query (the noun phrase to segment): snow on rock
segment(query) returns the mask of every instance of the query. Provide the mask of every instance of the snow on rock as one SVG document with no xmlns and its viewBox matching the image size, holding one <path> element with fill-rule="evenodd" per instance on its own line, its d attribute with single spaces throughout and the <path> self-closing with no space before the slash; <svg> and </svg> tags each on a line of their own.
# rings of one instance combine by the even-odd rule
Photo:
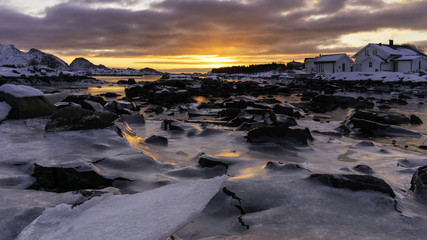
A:
<svg viewBox="0 0 427 240">
<path fill-rule="evenodd" d="M 10 105 L 9 105 L 5 102 L 0 102 L 0 122 L 4 120 L 6 118 L 10 111 L 12 109 Z"/>
<path fill-rule="evenodd" d="M 47 94 L 43 95 L 53 104 L 55 104 L 63 100 L 71 94 L 71 91 L 69 90 L 65 90 L 57 93 Z"/>
<path fill-rule="evenodd" d="M 44 239 L 42 240 L 57 239 L 151 239 L 164 239 L 173 234 L 201 212 L 209 201 L 218 191 L 227 178 L 223 176 L 210 179 L 179 183 L 132 195 L 106 195 L 92 199 L 73 209 L 70 205 L 64 204 L 45 210 L 41 216 L 35 220 L 21 232 L 17 239 L 26 240 Z"/>
<path fill-rule="evenodd" d="M 357 81 L 364 80 L 371 80 L 387 82 L 407 81 L 418 82 L 427 82 L 427 76 L 422 74 L 416 73 L 412 73 L 390 72 L 382 72 L 342 72 L 330 74 L 318 74 L 316 77 L 322 76 L 321 77 L 327 80 L 350 80 L 354 81 L 359 80 Z"/>
<path fill-rule="evenodd" d="M 43 96 L 44 94 L 40 90 L 27 86 L 21 85 L 5 84 L 1 86 L 0 87 L 0 92 L 3 92 L 13 96 L 17 98 L 32 97 L 39 96 Z"/>
</svg>

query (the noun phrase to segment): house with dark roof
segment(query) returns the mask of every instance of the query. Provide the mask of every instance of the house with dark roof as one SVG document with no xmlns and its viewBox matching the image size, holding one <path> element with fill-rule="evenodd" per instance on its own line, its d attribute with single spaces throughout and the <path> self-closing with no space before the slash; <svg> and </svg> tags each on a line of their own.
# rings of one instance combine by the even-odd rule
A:
<svg viewBox="0 0 427 240">
<path fill-rule="evenodd" d="M 316 72 L 321 73 L 328 73 L 347 72 L 351 72 L 354 62 L 348 55 L 344 54 L 335 54 L 331 55 L 321 55 L 315 58 L 313 61 Z"/>
<path fill-rule="evenodd" d="M 352 57 L 356 59 L 355 71 L 366 72 L 391 71 L 394 72 L 403 72 L 407 73 L 412 72 L 427 71 L 427 55 L 417 50 L 407 46 L 394 45 L 391 39 L 388 45 L 370 43 L 359 51 Z"/>
</svg>

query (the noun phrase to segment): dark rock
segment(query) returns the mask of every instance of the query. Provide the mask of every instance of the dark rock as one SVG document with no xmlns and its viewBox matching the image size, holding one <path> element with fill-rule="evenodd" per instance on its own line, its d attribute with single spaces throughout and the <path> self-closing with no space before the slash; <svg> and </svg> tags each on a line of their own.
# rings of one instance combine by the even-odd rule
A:
<svg viewBox="0 0 427 240">
<path fill-rule="evenodd" d="M 203 156 L 199 159 L 198 163 L 201 167 L 206 168 L 212 168 L 218 166 L 224 166 L 227 170 L 229 164 L 208 156 Z"/>
<path fill-rule="evenodd" d="M 423 124 L 423 122 L 418 116 L 411 114 L 410 117 L 410 123 L 415 125 L 419 125 Z"/>
<path fill-rule="evenodd" d="M 32 176 L 36 178 L 36 182 L 29 189 L 38 189 L 42 188 L 58 192 L 74 191 L 84 189 L 99 189 L 111 186 L 114 180 L 105 178 L 98 172 L 97 168 L 93 167 L 89 169 L 81 167 L 48 167 L 34 164 L 34 172 Z"/>
<path fill-rule="evenodd" d="M 108 98 L 115 98 L 121 95 L 119 95 L 119 94 L 111 92 L 108 92 L 104 94 L 100 94 L 100 95 L 105 97 Z"/>
<path fill-rule="evenodd" d="M 353 170 L 366 174 L 373 174 L 374 172 L 372 168 L 366 165 L 359 164 L 361 165 L 358 165 L 354 167 L 353 166 Z"/>
<path fill-rule="evenodd" d="M 133 113 L 135 114 L 127 115 L 121 115 L 120 118 L 121 121 L 124 121 L 131 124 L 141 124 L 145 123 L 145 119 L 143 115 L 139 113 Z"/>
<path fill-rule="evenodd" d="M 281 144 L 291 143 L 295 143 L 304 145 L 308 145 L 308 141 L 314 140 L 308 128 L 303 129 L 301 128 L 291 128 L 283 126 L 278 127 L 263 127 L 255 129 L 249 131 L 246 137 L 247 141 L 253 143 L 260 143 L 273 142 Z"/>
<path fill-rule="evenodd" d="M 292 163 L 284 163 L 286 164 L 279 162 L 273 162 L 269 161 L 265 166 L 266 169 L 275 170 L 307 170 L 303 168 L 300 165 Z"/>
<path fill-rule="evenodd" d="M 427 150 L 427 145 L 420 145 L 419 147 L 420 149 Z"/>
<path fill-rule="evenodd" d="M 389 194 L 390 196 L 394 198 L 395 194 L 392 189 L 384 180 L 368 175 L 341 174 L 311 174 L 308 179 L 313 180 L 319 181 L 325 185 L 330 186 L 336 188 L 344 188 L 356 191 L 371 190 Z"/>
<path fill-rule="evenodd" d="M 96 102 L 104 106 L 107 103 L 102 97 L 98 96 L 93 96 L 89 94 L 80 94 L 78 95 L 71 95 L 67 96 L 64 100 L 61 101 L 66 102 L 71 102 L 76 103 L 83 106 L 85 100 L 90 100 L 88 101 Z"/>
<path fill-rule="evenodd" d="M 162 136 L 160 136 L 154 135 L 150 137 L 145 140 L 146 143 L 150 143 L 151 144 L 167 146 L 168 144 L 168 139 Z"/>
<path fill-rule="evenodd" d="M 399 113 L 389 112 L 384 112 L 369 110 L 358 110 L 354 111 L 350 118 L 354 118 L 367 120 L 372 121 L 379 123 L 386 124 L 397 125 L 410 123 L 410 118 L 404 115 Z"/>
<path fill-rule="evenodd" d="M 425 203 L 427 203 L 427 166 L 423 166 L 423 167 L 418 168 L 416 172 L 413 175 L 411 181 L 411 185 L 410 190 L 414 193 L 415 197 L 421 200 Z"/>
<path fill-rule="evenodd" d="M 294 112 L 293 108 L 283 106 L 279 104 L 277 104 L 273 106 L 273 111 L 277 114 L 282 114 L 290 116 L 294 116 Z"/>
<path fill-rule="evenodd" d="M 387 105 L 380 105 L 377 107 L 381 110 L 386 110 L 391 109 L 391 107 Z"/>
<path fill-rule="evenodd" d="M 184 131 L 184 129 L 182 125 L 182 123 L 178 122 L 179 121 L 168 119 L 164 119 L 162 123 L 162 129 L 166 130 L 177 131 Z"/>
<path fill-rule="evenodd" d="M 108 103 L 104 106 L 104 109 L 113 113 L 118 114 L 131 114 L 135 111 L 138 111 L 138 107 L 137 109 L 132 103 L 126 101 L 120 100 L 115 100 L 117 101 L 112 101 Z"/>
<path fill-rule="evenodd" d="M 0 91 L 0 102 L 5 101 L 9 106 L 10 104 L 11 109 L 8 115 L 8 119 L 19 119 L 34 118 L 51 115 L 56 111 L 56 107 L 51 103 L 43 96 L 38 96 L 18 98 L 9 94 Z"/>
<path fill-rule="evenodd" d="M 218 114 L 219 116 L 224 118 L 223 120 L 227 121 L 232 119 L 238 116 L 241 111 L 241 109 L 235 108 L 228 108 L 221 110 Z"/>
<path fill-rule="evenodd" d="M 82 130 L 98 128 L 104 128 L 113 125 L 113 121 L 118 118 L 116 114 L 105 112 L 95 112 L 77 107 L 70 106 L 58 110 L 50 117 L 49 121 L 46 125 L 46 131 L 57 131 L 78 130 Z"/>
<path fill-rule="evenodd" d="M 159 114 L 164 112 L 164 108 L 160 106 L 155 106 L 147 108 L 144 112 L 149 113 L 154 113 Z"/>
</svg>

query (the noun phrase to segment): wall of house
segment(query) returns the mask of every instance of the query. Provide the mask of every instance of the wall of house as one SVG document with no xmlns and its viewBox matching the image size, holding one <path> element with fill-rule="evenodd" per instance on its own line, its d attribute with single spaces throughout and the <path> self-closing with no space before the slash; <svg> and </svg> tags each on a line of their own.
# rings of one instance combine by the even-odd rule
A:
<svg viewBox="0 0 427 240">
<path fill-rule="evenodd" d="M 361 63 L 360 65 L 359 63 L 360 69 L 359 71 L 366 72 L 372 72 L 381 71 L 381 67 L 383 67 L 378 62 L 371 60 L 373 59 L 368 59 Z M 372 67 L 369 67 L 369 63 L 372 62 Z"/>
<path fill-rule="evenodd" d="M 421 64 L 421 70 L 426 71 L 427 71 L 427 59 L 417 59 L 415 62 L 414 60 L 413 67 L 412 71 L 415 72 L 421 71 L 420 70 L 419 68 Z"/>
<path fill-rule="evenodd" d="M 375 56 L 375 55 L 383 59 L 387 59 L 388 55 L 382 51 L 371 45 L 368 45 L 365 49 L 356 56 L 356 63 L 354 71 L 369 72 L 375 72 L 376 68 L 379 71 L 392 71 L 392 66 L 391 64 L 383 63 L 380 67 L 380 63 L 378 63 L 374 61 L 372 61 L 372 66 L 370 69 L 369 64 L 369 60 L 365 61 L 365 60 L 371 56 Z"/>
<path fill-rule="evenodd" d="M 352 62 L 348 59 L 344 57 L 342 58 L 338 61 L 337 61 L 336 65 L 335 72 L 351 72 L 351 69 L 353 62 Z M 345 67 L 344 70 L 342 67 L 344 63 Z"/>
<path fill-rule="evenodd" d="M 310 73 L 317 72 L 317 68 L 315 64 L 314 65 L 314 61 L 308 61 L 310 62 L 306 62 L 305 65 L 306 72 Z"/>
<path fill-rule="evenodd" d="M 398 65 L 397 72 L 401 72 L 405 73 L 408 72 L 412 72 L 411 63 L 411 61 L 398 61 Z"/>
<path fill-rule="evenodd" d="M 336 73 L 336 67 L 335 69 L 334 63 L 318 63 L 317 66 L 318 68 L 317 69 L 319 73 L 334 73 L 334 70 Z"/>
</svg>

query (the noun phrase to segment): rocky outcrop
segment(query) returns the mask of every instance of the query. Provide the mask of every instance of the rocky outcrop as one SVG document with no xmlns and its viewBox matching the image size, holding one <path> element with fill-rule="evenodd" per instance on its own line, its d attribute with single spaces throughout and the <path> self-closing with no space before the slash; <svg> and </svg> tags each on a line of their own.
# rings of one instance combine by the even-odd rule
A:
<svg viewBox="0 0 427 240">
<path fill-rule="evenodd" d="M 342 174 L 311 174 L 308 179 L 317 181 L 327 186 L 338 188 L 342 188 L 349 189 L 355 191 L 359 191 L 368 190 L 380 192 L 388 194 L 394 198 L 395 194 L 391 187 L 383 180 L 379 178 L 368 175 L 343 174 Z"/>
<path fill-rule="evenodd" d="M 4 102 L 8 104 L 11 108 L 8 114 L 8 119 L 20 119 L 33 118 L 51 115 L 56 111 L 56 107 L 52 104 L 45 98 L 41 92 L 38 93 L 36 89 L 26 86 L 5 84 L 1 87 L 0 92 L 0 102 Z"/>
<path fill-rule="evenodd" d="M 117 115 L 107 112 L 95 112 L 85 109 L 78 107 L 72 106 L 62 108 L 55 112 L 51 117 L 46 125 L 46 131 L 57 131 L 78 130 L 82 130 L 100 128 L 104 128 L 113 125 L 113 120 L 117 119 Z"/>
<path fill-rule="evenodd" d="M 38 164 L 34 164 L 34 171 L 32 176 L 36 179 L 36 182 L 29 187 L 31 189 L 44 189 L 57 192 L 62 192 L 79 190 L 86 189 L 100 189 L 111 186 L 114 180 L 103 177 L 96 168 L 90 165 L 84 167 L 80 166 L 74 167 L 47 166 L 43 166 Z"/>
</svg>

